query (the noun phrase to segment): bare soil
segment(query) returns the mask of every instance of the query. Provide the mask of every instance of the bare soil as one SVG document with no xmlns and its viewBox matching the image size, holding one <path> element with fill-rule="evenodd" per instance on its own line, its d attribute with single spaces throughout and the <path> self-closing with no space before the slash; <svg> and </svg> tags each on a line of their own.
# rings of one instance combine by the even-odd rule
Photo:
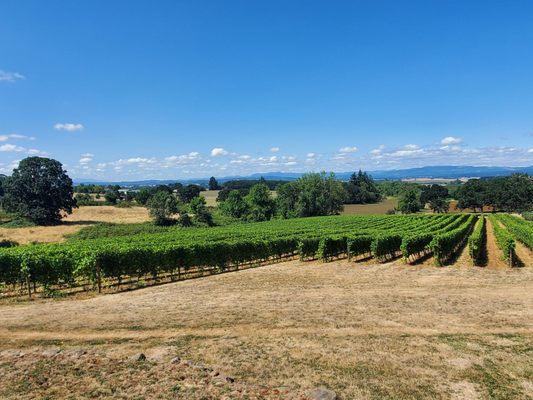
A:
<svg viewBox="0 0 533 400">
<path fill-rule="evenodd" d="M 21 244 L 36 242 L 56 242 L 65 240 L 65 235 L 72 234 L 76 232 L 85 226 L 92 225 L 100 222 L 123 223 L 134 223 L 145 222 L 150 219 L 147 209 L 143 207 L 120 208 L 112 206 L 83 206 L 74 210 L 72 214 L 68 215 L 63 219 L 61 224 L 54 226 L 41 226 L 18 228 L 0 228 L 0 239 L 6 239 L 13 240 Z"/>
<path fill-rule="evenodd" d="M 533 395 L 533 268 L 471 268 L 458 263 L 451 267 L 409 266 L 398 260 L 385 264 L 338 261 L 325 264 L 294 261 L 232 273 L 81 300 L 42 300 L 19 304 L 0 304 L 0 399 L 83 398 L 149 399 L 154 398 L 208 399 L 304 399 L 307 389 L 322 386 L 335 390 L 341 399 L 531 399 Z M 130 357 L 143 352 L 147 361 L 136 361 Z M 175 356 L 181 357 L 180 363 L 169 362 Z M 234 377 L 235 383 L 217 377 Z"/>
</svg>

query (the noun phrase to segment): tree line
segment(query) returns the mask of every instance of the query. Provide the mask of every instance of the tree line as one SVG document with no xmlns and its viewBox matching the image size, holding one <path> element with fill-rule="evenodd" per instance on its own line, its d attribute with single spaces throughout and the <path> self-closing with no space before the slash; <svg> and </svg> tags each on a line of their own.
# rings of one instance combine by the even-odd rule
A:
<svg viewBox="0 0 533 400">
<path fill-rule="evenodd" d="M 516 174 L 506 177 L 469 180 L 465 183 L 457 181 L 447 185 L 424 185 L 417 183 L 394 181 L 375 182 L 366 172 L 358 171 L 345 182 L 338 180 L 333 173 L 308 173 L 293 181 L 268 181 L 262 178 L 255 181 L 238 180 L 225 182 L 221 187 L 213 176 L 209 181 L 209 188 L 220 190 L 217 200 L 220 212 L 225 216 L 246 221 L 264 221 L 274 218 L 289 218 L 334 215 L 342 212 L 344 204 L 363 204 L 376 203 L 388 196 L 398 196 L 398 207 L 390 213 L 416 213 L 427 206 L 435 212 L 448 212 L 450 199 L 457 199 L 457 208 L 477 211 L 489 206 L 493 211 L 524 212 L 533 210 L 533 178 L 526 174 Z M 0 176 L 0 204 L 4 210 L 21 216 L 41 225 L 58 223 L 64 213 L 71 213 L 74 208 L 92 198 L 90 194 L 103 195 L 107 203 L 135 202 L 148 208 L 156 224 L 165 225 L 177 222 L 188 227 L 193 223 L 213 225 L 213 215 L 200 192 L 205 189 L 199 185 L 176 183 L 123 191 L 118 185 L 82 185 L 75 187 L 59 161 L 41 157 L 29 157 L 23 160 L 10 176 Z"/>
</svg>

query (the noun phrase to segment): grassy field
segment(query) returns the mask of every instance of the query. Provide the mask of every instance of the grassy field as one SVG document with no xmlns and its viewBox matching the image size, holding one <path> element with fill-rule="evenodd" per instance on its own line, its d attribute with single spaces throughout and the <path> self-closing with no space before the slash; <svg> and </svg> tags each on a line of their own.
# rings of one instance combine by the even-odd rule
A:
<svg viewBox="0 0 533 400">
<path fill-rule="evenodd" d="M 100 222 L 109 222 L 125 224 L 145 222 L 150 220 L 147 209 L 142 207 L 120 208 L 112 206 L 84 206 L 74 210 L 72 214 L 65 217 L 60 225 L 52 226 L 35 226 L 19 228 L 4 228 L 0 227 L 0 239 L 6 239 L 13 240 L 21 244 L 36 242 L 54 242 L 63 241 L 66 235 L 72 234 L 87 226 L 93 225 Z"/>
<path fill-rule="evenodd" d="M 326 264 L 291 261 L 276 265 L 105 296 L 57 301 L 41 300 L 30 303 L 0 305 L 0 399 L 85 398 L 147 399 L 153 398 L 209 399 L 305 399 L 306 390 L 319 386 L 331 388 L 343 399 L 530 399 L 533 394 L 533 312 L 533 272 L 532 268 L 510 269 L 470 267 L 468 263 L 446 268 L 407 266 L 398 261 L 385 264 L 369 264 L 340 261 Z M 147 361 L 137 361 L 139 352 L 147 356 Z"/>
<path fill-rule="evenodd" d="M 360 214 L 360 215 L 383 214 L 390 210 L 394 209 L 398 204 L 397 198 L 390 197 L 378 203 L 374 204 L 349 204 L 345 205 L 342 214 L 345 215 Z"/>
<path fill-rule="evenodd" d="M 216 201 L 219 191 L 220 190 L 207 190 L 200 193 L 200 195 L 204 197 L 206 200 L 207 207 L 208 206 L 214 207 L 218 206 Z"/>
</svg>

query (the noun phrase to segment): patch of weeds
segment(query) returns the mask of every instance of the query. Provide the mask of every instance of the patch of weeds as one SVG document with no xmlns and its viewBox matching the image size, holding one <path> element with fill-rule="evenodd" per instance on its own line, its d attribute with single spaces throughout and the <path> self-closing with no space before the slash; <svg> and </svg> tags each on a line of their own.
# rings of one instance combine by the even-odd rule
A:
<svg viewBox="0 0 533 400">
<path fill-rule="evenodd" d="M 67 296 L 67 294 L 66 293 L 59 290 L 44 286 L 43 289 L 43 297 L 48 298 L 63 298 Z"/>
<path fill-rule="evenodd" d="M 513 376 L 514 374 L 507 373 L 505 368 L 496 364 L 491 359 L 486 359 L 483 365 L 475 364 L 468 370 L 465 373 L 470 381 L 475 383 L 487 390 L 490 399 L 500 400 L 509 399 L 516 399 L 524 397 L 524 393 L 521 389 L 520 382 Z"/>
<path fill-rule="evenodd" d="M 197 340 L 207 339 L 209 337 L 198 335 L 189 334 L 177 337 L 173 340 L 172 344 L 182 350 L 191 347 L 192 341 L 193 343 L 196 339 Z"/>
<path fill-rule="evenodd" d="M 172 393 L 177 394 L 181 389 L 181 385 L 177 384 L 173 386 L 172 385 L 171 389 L 170 389 Z"/>
</svg>

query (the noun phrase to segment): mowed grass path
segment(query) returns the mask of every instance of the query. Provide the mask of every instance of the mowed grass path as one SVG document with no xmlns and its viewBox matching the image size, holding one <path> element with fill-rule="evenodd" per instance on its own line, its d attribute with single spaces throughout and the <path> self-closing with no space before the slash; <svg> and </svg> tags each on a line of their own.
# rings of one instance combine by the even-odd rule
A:
<svg viewBox="0 0 533 400">
<path fill-rule="evenodd" d="M 32 303 L 0 305 L 0 374 L 9 377 L 0 383 L 0 398 L 89 397 L 87 393 L 106 393 L 115 398 L 175 398 L 296 398 L 307 389 L 322 385 L 333 389 L 344 399 L 528 399 L 533 393 L 533 270 L 529 268 L 495 270 L 462 266 L 442 268 L 404 265 L 399 261 L 386 264 L 367 264 L 341 261 L 324 264 L 293 261 L 271 266 L 159 286 L 136 291 L 85 299 L 43 300 Z M 211 366 L 234 378 L 247 389 L 224 397 L 216 386 L 204 383 L 182 385 L 176 390 L 170 360 L 175 355 Z M 89 353 L 73 364 L 60 356 L 42 358 L 52 346 L 65 353 L 81 347 Z M 127 363 L 128 357 L 140 351 L 148 355 L 148 363 Z M 287 394 L 274 397 L 262 389 L 283 387 Z M 26 352 L 24 357 L 16 358 L 12 353 L 19 350 Z"/>
</svg>

